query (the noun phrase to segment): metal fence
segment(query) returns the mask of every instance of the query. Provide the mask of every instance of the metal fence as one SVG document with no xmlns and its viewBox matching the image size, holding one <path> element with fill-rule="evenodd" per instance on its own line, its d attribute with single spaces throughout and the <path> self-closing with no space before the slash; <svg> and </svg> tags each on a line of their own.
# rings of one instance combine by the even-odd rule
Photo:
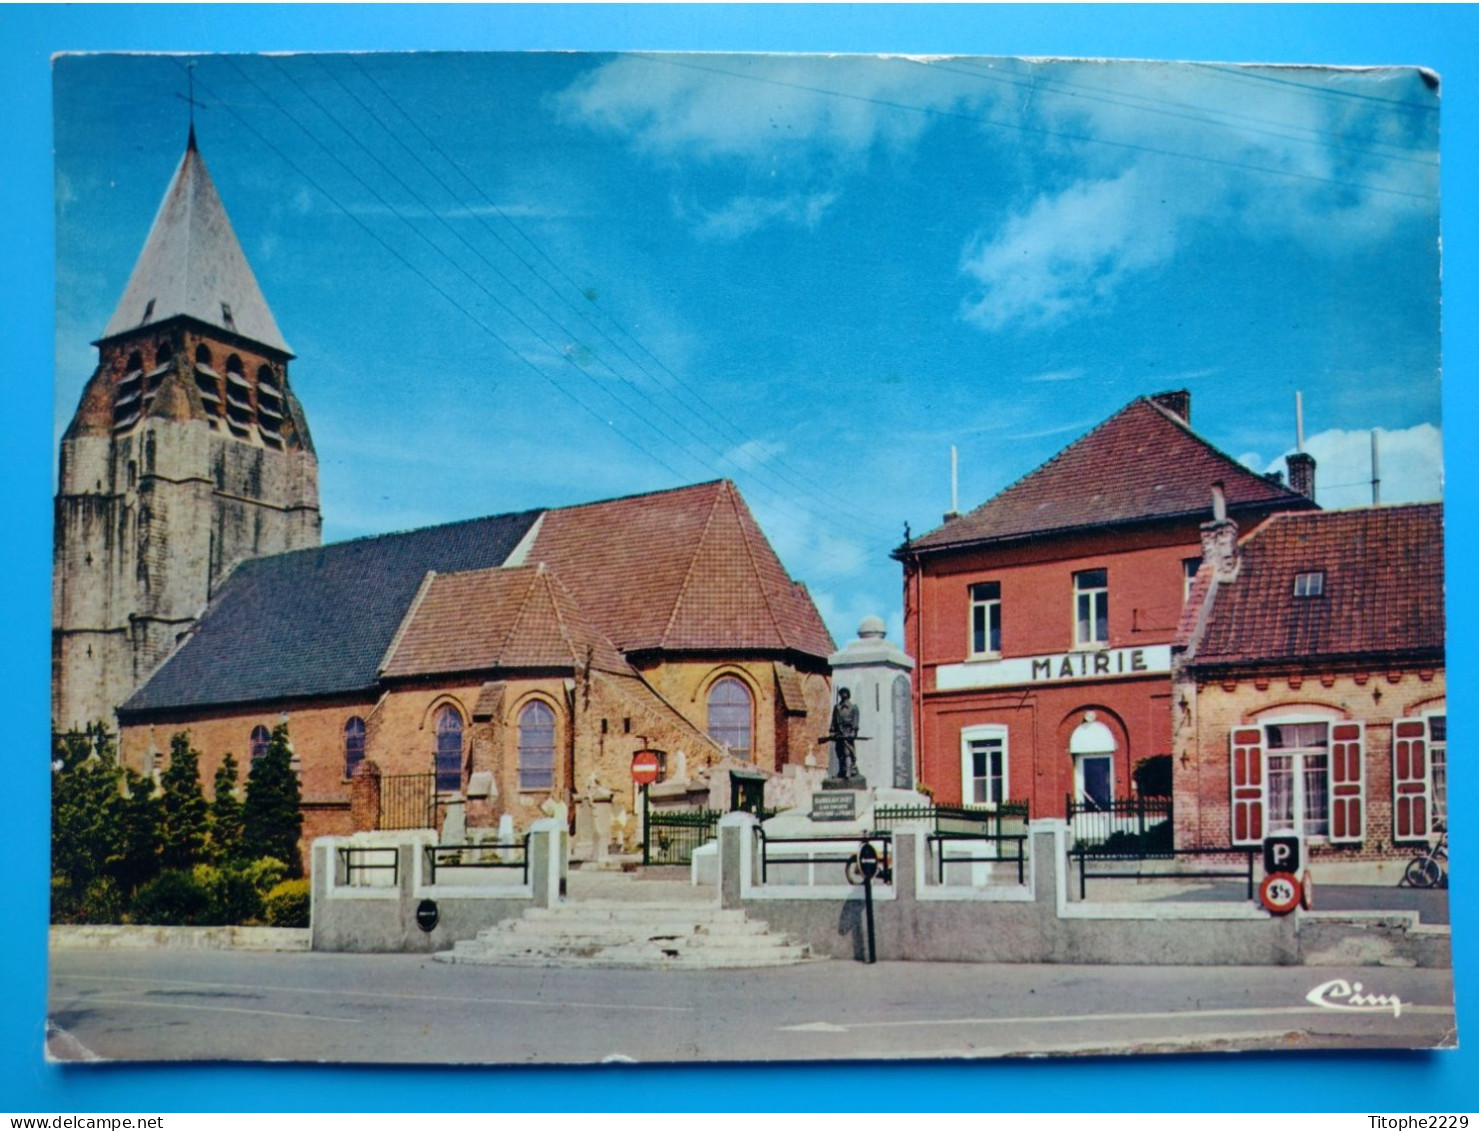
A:
<svg viewBox="0 0 1479 1131">
<path fill-rule="evenodd" d="M 1085 900 L 1088 880 L 1138 880 L 1152 879 L 1207 880 L 1219 879 L 1244 881 L 1247 899 L 1254 899 L 1254 861 L 1257 849 L 1233 848 L 1171 849 L 1143 853 L 1105 851 L 1102 847 L 1078 846 L 1069 853 L 1069 861 L 1078 865 L 1080 899 Z M 1193 868 L 1177 865 L 1177 860 L 1208 861 L 1209 867 Z M 1146 867 L 1146 861 L 1169 862 L 1169 867 Z M 1240 860 L 1242 864 L 1233 871 L 1231 863 Z M 1230 862 L 1227 867 L 1218 867 L 1222 861 Z"/>
<path fill-rule="evenodd" d="M 380 779 L 380 806 L 378 828 L 382 830 L 434 829 L 438 828 L 436 778 L 434 773 L 403 775 L 382 775 Z"/>
<path fill-rule="evenodd" d="M 989 808 L 935 805 L 913 806 L 879 806 L 874 810 L 873 821 L 876 831 L 887 831 L 909 821 L 927 821 L 936 835 L 979 835 L 993 837 L 1023 835 L 1030 813 L 1028 801 L 1010 800 Z"/>
<path fill-rule="evenodd" d="M 769 883 L 770 868 L 786 865 L 806 865 L 809 881 L 814 880 L 815 865 L 838 865 L 835 882 L 861 883 L 861 873 L 858 868 L 858 855 L 861 844 L 866 842 L 874 846 L 881 864 L 878 879 L 888 884 L 892 879 L 892 833 L 875 833 L 860 837 L 854 834 L 787 837 L 768 837 L 762 828 L 757 830 L 760 847 L 761 884 Z"/>
<path fill-rule="evenodd" d="M 694 849 L 716 837 L 718 820 L 723 815 L 719 810 L 700 809 L 694 810 L 648 810 L 643 837 L 643 864 L 648 865 L 656 864 L 685 865 L 690 864 Z"/>
<path fill-rule="evenodd" d="M 530 836 L 526 833 L 520 842 L 508 844 L 483 844 L 429 845 L 424 848 L 426 872 L 430 884 L 437 884 L 439 872 L 464 869 L 520 869 L 522 883 L 528 885 L 529 847 Z"/>
<path fill-rule="evenodd" d="M 1076 847 L 1123 845 L 1124 848 L 1139 848 L 1136 841 L 1144 842 L 1148 838 L 1158 843 L 1163 834 L 1169 834 L 1170 824 L 1163 831 L 1155 827 L 1173 820 L 1173 804 L 1170 797 L 1137 797 L 1107 801 L 1077 800 L 1069 794 L 1065 802 L 1066 816 Z M 1164 848 L 1169 849 L 1172 843 L 1169 835 L 1164 835 Z"/>
</svg>

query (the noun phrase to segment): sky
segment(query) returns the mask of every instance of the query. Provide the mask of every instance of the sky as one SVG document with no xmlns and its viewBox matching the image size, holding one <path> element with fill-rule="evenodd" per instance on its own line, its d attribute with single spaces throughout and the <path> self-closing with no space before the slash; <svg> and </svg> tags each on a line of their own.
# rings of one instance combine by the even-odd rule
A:
<svg viewBox="0 0 1479 1131">
<path fill-rule="evenodd" d="M 1297 390 L 1324 506 L 1369 503 L 1371 430 L 1378 430 L 1383 503 L 1442 497 L 1439 320 L 1438 93 L 1433 75 L 1414 68 L 1339 70 L 941 56 L 409 53 L 62 57 L 54 66 L 57 274 L 55 437 L 67 423 L 185 141 L 192 75 L 199 146 L 295 360 L 290 380 L 306 410 L 319 460 L 326 541 L 532 507 L 564 505 L 728 476 L 736 481 L 792 576 L 806 582 L 839 645 L 872 613 L 900 639 L 900 569 L 888 556 L 905 533 L 933 530 L 951 504 L 950 446 L 959 449 L 959 507 L 973 509 L 1138 395 L 1188 387 L 1195 429 L 1257 471 L 1278 469 L 1294 445 Z"/>
</svg>

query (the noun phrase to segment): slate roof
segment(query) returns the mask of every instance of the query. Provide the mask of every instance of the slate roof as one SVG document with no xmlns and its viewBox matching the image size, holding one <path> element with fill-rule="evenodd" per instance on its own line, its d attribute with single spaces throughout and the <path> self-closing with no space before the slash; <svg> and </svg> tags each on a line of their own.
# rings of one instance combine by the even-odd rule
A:
<svg viewBox="0 0 1479 1131">
<path fill-rule="evenodd" d="M 196 145 L 192 128 L 186 152 L 169 185 L 123 295 L 101 338 L 108 338 L 185 315 L 291 356 L 259 287 Z M 223 303 L 229 307 L 231 318 L 225 318 Z"/>
<path fill-rule="evenodd" d="M 502 563 L 539 516 L 535 510 L 356 540 L 244 561 L 231 572 L 190 637 L 120 709 L 121 715 L 163 708 L 175 709 L 368 691 L 376 686 L 380 664 L 427 571 L 450 572 L 485 568 Z"/>
<path fill-rule="evenodd" d="M 409 615 L 383 673 L 386 678 L 492 670 L 580 668 L 589 656 L 592 667 L 623 674 L 635 674 L 612 643 L 594 626 L 547 565 L 434 575 Z"/>
<path fill-rule="evenodd" d="M 528 560 L 546 562 L 618 648 L 625 652 L 653 649 L 684 651 L 791 650 L 825 659 L 835 647 L 805 588 L 791 580 L 732 482 L 720 480 L 674 490 L 552 510 L 543 517 Z"/>
<path fill-rule="evenodd" d="M 926 551 L 1132 522 L 1209 513 L 1212 483 L 1222 481 L 1230 512 L 1253 507 L 1310 509 L 1315 504 L 1300 494 L 1256 474 L 1196 435 L 1182 419 L 1150 398 L 1142 396 L 976 509 L 910 542 L 909 551 Z"/>
<path fill-rule="evenodd" d="M 1241 565 L 1235 581 L 1215 586 L 1214 603 L 1192 660 L 1194 666 L 1303 662 L 1340 659 L 1441 660 L 1444 644 L 1443 507 L 1436 503 L 1275 515 L 1241 542 Z M 1295 574 L 1324 571 L 1322 597 L 1294 597 Z"/>
<path fill-rule="evenodd" d="M 622 653 L 644 649 L 710 652 L 797 652 L 824 660 L 836 648 L 804 587 L 791 581 L 731 481 L 718 482 L 540 512 L 498 516 L 286 553 L 243 562 L 232 572 L 187 640 L 120 709 L 120 715 L 373 691 L 382 673 L 389 679 L 441 673 L 584 665 L 588 649 L 595 667 L 618 675 L 633 672 Z M 517 559 L 510 558 L 526 537 L 530 540 Z"/>
</svg>

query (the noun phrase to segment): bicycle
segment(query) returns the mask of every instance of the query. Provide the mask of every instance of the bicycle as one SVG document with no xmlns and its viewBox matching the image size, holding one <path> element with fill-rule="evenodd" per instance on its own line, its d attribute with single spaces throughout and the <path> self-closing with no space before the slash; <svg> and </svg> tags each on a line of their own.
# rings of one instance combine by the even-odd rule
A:
<svg viewBox="0 0 1479 1131">
<path fill-rule="evenodd" d="M 1415 888 L 1447 888 L 1447 873 L 1446 868 L 1448 836 L 1446 826 L 1436 824 L 1435 828 L 1440 834 L 1437 840 L 1429 845 L 1407 864 L 1404 879 L 1407 884 Z"/>
</svg>

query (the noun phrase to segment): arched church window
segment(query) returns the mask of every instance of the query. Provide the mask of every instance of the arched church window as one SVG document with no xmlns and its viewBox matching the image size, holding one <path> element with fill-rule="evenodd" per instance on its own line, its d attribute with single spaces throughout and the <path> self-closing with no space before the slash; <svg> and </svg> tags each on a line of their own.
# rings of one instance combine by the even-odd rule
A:
<svg viewBox="0 0 1479 1131">
<path fill-rule="evenodd" d="M 244 373 L 243 364 L 239 356 L 232 353 L 226 361 L 225 386 L 227 422 L 232 433 L 240 438 L 247 438 L 249 427 L 255 422 L 250 395 L 250 387 Z"/>
<path fill-rule="evenodd" d="M 253 764 L 267 753 L 270 740 L 270 733 L 264 725 L 258 725 L 251 731 L 249 743 L 250 758 Z"/>
<path fill-rule="evenodd" d="M 275 373 L 268 365 L 261 365 L 257 372 L 257 393 L 258 425 L 264 441 L 268 446 L 280 449 L 283 445 L 282 436 L 283 404 Z"/>
<path fill-rule="evenodd" d="M 707 733 L 718 743 L 726 747 L 732 757 L 747 760 L 751 758 L 753 742 L 752 715 L 752 700 L 749 690 L 743 682 L 733 676 L 726 676 L 715 682 L 709 692 L 707 708 Z"/>
<path fill-rule="evenodd" d="M 444 705 L 438 713 L 436 723 L 435 770 L 437 791 L 442 792 L 455 792 L 460 789 L 462 781 L 463 721 L 459 712 L 450 705 Z"/>
<path fill-rule="evenodd" d="M 545 702 L 535 700 L 526 705 L 519 714 L 518 729 L 518 759 L 519 789 L 524 790 L 547 790 L 553 787 L 555 745 L 555 714 Z"/>
<path fill-rule="evenodd" d="M 206 345 L 200 344 L 195 352 L 195 382 L 212 428 L 219 428 L 218 419 L 224 415 L 225 409 L 221 399 L 219 376 L 212 366 L 212 354 Z"/>
<path fill-rule="evenodd" d="M 129 356 L 125 364 L 125 370 L 115 388 L 113 415 L 114 431 L 125 431 L 137 423 L 142 414 L 143 374 L 143 362 L 141 353 L 135 349 Z"/>
<path fill-rule="evenodd" d="M 365 751 L 365 724 L 362 718 L 355 716 L 346 721 L 344 729 L 344 748 L 345 778 L 352 778 L 356 770 L 363 760 Z"/>
</svg>

